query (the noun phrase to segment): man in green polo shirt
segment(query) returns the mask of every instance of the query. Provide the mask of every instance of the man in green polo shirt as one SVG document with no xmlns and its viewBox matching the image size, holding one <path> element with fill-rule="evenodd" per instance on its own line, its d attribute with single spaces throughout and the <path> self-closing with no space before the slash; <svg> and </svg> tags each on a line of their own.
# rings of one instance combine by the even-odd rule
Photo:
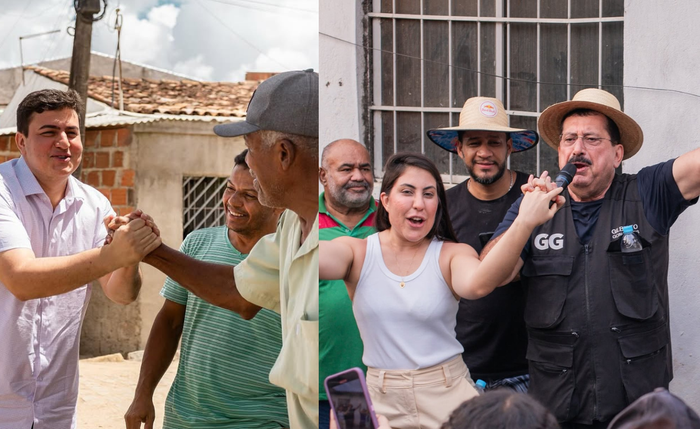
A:
<svg viewBox="0 0 700 429">
<path fill-rule="evenodd" d="M 377 205 L 372 197 L 373 177 L 369 154 L 366 148 L 356 140 L 342 139 L 331 143 L 323 149 L 319 177 L 324 189 L 319 198 L 319 240 L 330 240 L 342 236 L 364 238 L 375 232 L 374 223 L 374 213 Z M 352 310 L 352 305 L 343 281 L 320 280 L 319 285 L 319 380 L 320 384 L 319 405 L 319 429 L 328 429 L 330 406 L 323 387 L 325 377 L 352 367 L 359 367 L 366 370 L 362 362 L 363 345 L 356 324 Z"/>
</svg>

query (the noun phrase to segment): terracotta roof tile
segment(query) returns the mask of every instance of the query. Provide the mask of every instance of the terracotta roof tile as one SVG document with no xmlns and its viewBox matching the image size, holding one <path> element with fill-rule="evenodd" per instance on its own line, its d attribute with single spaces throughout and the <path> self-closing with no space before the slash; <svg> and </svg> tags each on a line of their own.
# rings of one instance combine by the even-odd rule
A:
<svg viewBox="0 0 700 429">
<path fill-rule="evenodd" d="M 158 113 L 209 116 L 217 116 L 244 117 L 249 100 L 260 81 L 247 81 L 235 83 L 223 82 L 209 82 L 142 79 L 123 78 L 121 83 L 124 96 L 124 109 L 131 112 L 151 114 Z M 88 82 L 88 96 L 108 105 L 112 105 L 112 76 L 90 76 Z M 27 69 L 53 80 L 67 85 L 69 80 L 69 72 L 53 70 L 29 65 Z M 117 81 L 115 81 L 114 107 L 118 107 Z"/>
</svg>

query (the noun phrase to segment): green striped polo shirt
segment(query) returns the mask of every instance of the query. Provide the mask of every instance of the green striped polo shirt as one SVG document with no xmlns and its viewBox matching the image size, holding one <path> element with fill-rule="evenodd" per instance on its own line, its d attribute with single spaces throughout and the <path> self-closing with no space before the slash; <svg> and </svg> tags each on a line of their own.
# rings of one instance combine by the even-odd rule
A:
<svg viewBox="0 0 700 429">
<path fill-rule="evenodd" d="M 359 367 L 366 371 L 366 367 L 362 363 L 363 346 L 355 320 L 350 299 L 344 282 L 340 280 L 319 280 L 319 379 L 320 385 L 319 396 L 320 400 L 328 400 L 323 384 L 326 377 L 352 367 Z M 370 207 L 364 217 L 354 228 L 350 229 L 327 211 L 323 192 L 319 198 L 319 240 L 331 240 L 337 237 L 344 236 L 359 238 L 364 238 L 375 232 L 374 223 L 374 215 L 376 208 L 376 202 L 372 198 L 370 202 Z"/>
<path fill-rule="evenodd" d="M 179 367 L 165 404 L 164 429 L 240 428 L 255 429 L 289 427 L 286 404 L 285 391 L 269 382 L 268 375 L 279 353 L 281 346 L 281 324 L 279 315 L 263 308 L 252 320 L 246 321 L 234 312 L 211 305 L 192 294 L 168 277 L 161 291 L 161 295 L 171 301 L 186 306 L 182 337 Z M 193 258 L 210 262 L 231 265 L 239 264 L 246 256 L 234 248 L 229 240 L 227 227 L 223 226 L 194 231 L 185 238 L 180 250 Z"/>
</svg>

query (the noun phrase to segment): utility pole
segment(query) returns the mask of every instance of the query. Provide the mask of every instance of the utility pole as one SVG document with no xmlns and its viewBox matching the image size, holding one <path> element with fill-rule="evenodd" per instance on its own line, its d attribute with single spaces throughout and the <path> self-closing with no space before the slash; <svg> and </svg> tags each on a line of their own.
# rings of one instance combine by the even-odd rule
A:
<svg viewBox="0 0 700 429">
<path fill-rule="evenodd" d="M 85 119 L 87 104 L 87 91 L 90 63 L 90 57 L 92 26 L 94 19 L 94 15 L 100 12 L 100 0 L 75 0 L 76 14 L 76 19 L 74 40 L 69 81 L 69 88 L 73 89 L 80 95 L 83 105 L 82 113 L 80 119 L 80 135 L 83 142 L 85 141 Z M 74 173 L 75 178 L 80 178 L 81 165 Z"/>
</svg>

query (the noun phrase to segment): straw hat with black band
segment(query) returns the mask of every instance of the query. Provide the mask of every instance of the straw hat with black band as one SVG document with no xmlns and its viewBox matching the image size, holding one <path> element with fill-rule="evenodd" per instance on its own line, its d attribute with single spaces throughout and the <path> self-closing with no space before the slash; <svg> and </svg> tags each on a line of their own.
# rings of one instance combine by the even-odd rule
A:
<svg viewBox="0 0 700 429">
<path fill-rule="evenodd" d="M 460 113 L 459 126 L 454 127 L 433 129 L 426 132 L 429 139 L 442 148 L 450 152 L 455 153 L 460 144 L 459 131 L 492 131 L 509 133 L 512 140 L 512 152 L 521 152 L 532 148 L 538 143 L 539 137 L 536 131 L 509 127 L 507 114 L 502 104 L 498 99 L 485 97 L 472 97 L 466 101 Z"/>
<path fill-rule="evenodd" d="M 563 118 L 570 112 L 577 109 L 589 109 L 600 113 L 611 119 L 618 127 L 620 134 L 620 143 L 624 148 L 624 154 L 623 159 L 628 159 L 637 153 L 643 144 L 643 133 L 640 126 L 630 117 L 621 111 L 620 104 L 617 98 L 609 92 L 595 88 L 588 88 L 577 92 L 571 101 L 566 101 L 552 105 L 543 111 L 538 120 L 538 129 L 543 140 L 554 149 L 558 150 L 561 137 Z"/>
</svg>

